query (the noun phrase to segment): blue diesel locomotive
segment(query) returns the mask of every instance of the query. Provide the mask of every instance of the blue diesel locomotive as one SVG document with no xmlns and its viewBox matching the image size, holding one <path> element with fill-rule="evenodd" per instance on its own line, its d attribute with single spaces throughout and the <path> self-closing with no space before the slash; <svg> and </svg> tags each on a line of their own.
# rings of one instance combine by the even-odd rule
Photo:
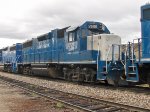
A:
<svg viewBox="0 0 150 112">
<path fill-rule="evenodd" d="M 75 81 L 94 82 L 97 80 L 101 80 L 106 81 L 106 66 L 112 59 L 112 45 L 114 44 L 121 45 L 121 38 L 118 36 L 110 33 L 108 29 L 103 23 L 87 21 L 83 25 L 74 27 L 67 27 L 60 29 L 55 29 L 48 33 L 37 37 L 25 42 L 21 44 L 17 44 L 11 47 L 7 47 L 7 49 L 2 49 L 2 57 L 3 57 L 1 61 L 4 66 L 4 71 L 27 74 L 31 75 L 35 74 L 38 75 L 47 75 L 54 78 L 60 78 Z M 115 58 L 118 60 L 119 52 L 115 52 Z M 119 50 L 116 47 L 115 50 Z"/>
<path fill-rule="evenodd" d="M 150 4 L 147 4 L 141 7 L 141 20 L 142 38 L 135 39 L 127 44 L 124 51 L 122 50 L 121 39 L 119 36 L 110 33 L 108 29 L 103 23 L 97 22 L 88 21 L 80 26 L 72 27 L 67 27 L 60 29 L 56 29 L 52 30 L 48 33 L 37 37 L 25 42 L 21 44 L 17 44 L 13 46 L 4 48 L 0 50 L 0 68 L 5 71 L 32 75 L 37 74 L 35 75 L 49 76 L 53 78 L 59 78 L 73 81 L 90 82 L 103 81 L 110 84 L 117 85 L 125 85 L 141 83 L 146 83 L 150 84 L 150 69 L 149 71 L 150 63 L 150 31 Z"/>
<path fill-rule="evenodd" d="M 97 74 L 97 72 L 102 72 L 102 65 L 104 66 L 105 66 L 105 60 L 108 48 L 113 44 L 118 44 L 122 43 L 120 37 L 116 36 L 117 35 L 110 34 L 110 32 L 104 24 L 97 22 L 85 22 L 83 25 L 75 27 L 68 27 L 61 29 L 56 29 L 46 34 L 39 36 L 38 37 L 24 43 L 23 44 L 23 50 L 22 48 L 23 54 L 22 53 L 23 59 L 23 63 L 22 61 L 23 69 L 23 74 L 30 74 L 47 75 L 54 78 L 60 78 L 68 80 L 76 81 L 93 82 L 97 80 L 95 79 L 105 80 L 105 79 L 102 74 Z M 100 49 L 105 49 L 100 55 Z M 97 69 L 97 64 L 102 64 L 98 67 Z M 100 42 L 102 43 L 97 43 Z M 102 59 L 99 58 L 101 57 Z"/>
<path fill-rule="evenodd" d="M 0 50 L 0 63 L 1 63 L 0 65 L 1 69 L 5 70 L 4 71 L 17 73 L 18 72 L 20 71 L 18 70 L 22 62 L 22 44 L 20 43 L 16 43 L 18 44 L 8 47 L 5 48 Z"/>
<path fill-rule="evenodd" d="M 135 39 L 133 40 L 132 55 L 132 56 L 135 61 L 132 62 L 135 63 L 138 67 L 138 69 L 139 77 L 137 73 L 137 79 L 139 80 L 136 80 L 142 83 L 146 83 L 150 84 L 150 4 L 147 4 L 141 7 L 141 38 Z M 138 46 L 137 44 L 138 48 L 138 56 L 134 58 L 135 54 L 135 43 L 137 40 Z"/>
</svg>

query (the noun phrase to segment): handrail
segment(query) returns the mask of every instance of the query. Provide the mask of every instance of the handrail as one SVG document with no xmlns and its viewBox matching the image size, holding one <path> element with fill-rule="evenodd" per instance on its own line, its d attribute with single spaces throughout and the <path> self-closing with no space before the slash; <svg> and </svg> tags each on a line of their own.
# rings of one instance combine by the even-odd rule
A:
<svg viewBox="0 0 150 112">
<path fill-rule="evenodd" d="M 132 48 L 132 65 L 134 65 L 134 41 L 133 39 Z M 135 71 L 134 67 L 133 66 L 133 71 Z"/>
<path fill-rule="evenodd" d="M 140 40 L 147 39 L 146 37 L 142 37 L 144 38 L 139 38 L 133 39 L 133 44 L 132 48 L 133 46 L 133 51 L 132 55 L 134 55 L 135 49 L 134 51 L 134 46 L 135 40 L 138 40 L 138 60 L 140 63 L 141 59 L 141 49 Z"/>
<path fill-rule="evenodd" d="M 106 56 L 106 73 L 108 70 L 108 65 L 107 67 L 108 58 L 111 48 L 112 47 L 112 61 L 114 61 L 114 47 L 117 46 L 119 47 L 118 51 L 119 50 L 118 56 L 119 55 L 118 61 L 119 59 L 120 61 L 120 45 L 118 44 L 112 44 L 113 45 L 108 47 L 110 48 L 109 49 Z"/>
<path fill-rule="evenodd" d="M 98 65 L 100 64 L 98 64 L 100 55 L 100 40 L 101 36 L 99 37 L 98 35 L 98 48 L 97 61 L 97 71 L 99 67 Z"/>
<path fill-rule="evenodd" d="M 126 69 L 127 63 L 127 58 L 128 54 L 127 53 L 129 49 L 129 54 L 130 57 L 130 53 L 129 46 L 130 48 L 130 43 L 132 42 L 128 42 L 129 44 L 129 45 L 127 44 L 126 44 L 125 57 L 125 62 L 124 66 L 125 72 L 125 76 L 127 73 L 127 67 Z"/>
<path fill-rule="evenodd" d="M 107 64 L 108 60 L 108 56 L 110 52 L 111 47 L 110 45 L 107 53 L 106 56 L 106 72 L 108 72 Z"/>
</svg>

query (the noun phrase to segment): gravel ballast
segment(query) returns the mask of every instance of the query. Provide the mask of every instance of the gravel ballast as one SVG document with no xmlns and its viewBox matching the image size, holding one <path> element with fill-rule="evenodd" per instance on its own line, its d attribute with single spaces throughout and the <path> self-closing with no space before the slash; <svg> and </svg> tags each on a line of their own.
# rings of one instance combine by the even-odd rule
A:
<svg viewBox="0 0 150 112">
<path fill-rule="evenodd" d="M 52 100 L 48 100 L 45 98 L 41 97 L 38 95 L 31 93 L 25 91 L 21 89 L 10 85 L 0 81 L 0 112 L 80 112 L 80 111 L 73 109 L 69 108 L 69 107 L 59 102 L 54 101 Z"/>
<path fill-rule="evenodd" d="M 12 78 L 18 80 L 25 81 L 25 82 L 50 88 L 63 91 L 65 92 L 77 94 L 85 96 L 90 96 L 96 98 L 105 100 L 118 103 L 134 106 L 144 108 L 150 109 L 150 94 L 145 93 L 143 92 L 139 93 L 130 91 L 127 89 L 123 90 L 117 89 L 111 89 L 99 86 L 100 87 L 91 87 L 75 84 L 67 82 L 49 80 L 41 79 L 34 77 L 29 77 L 13 74 L 6 73 L 2 72 L 0 72 L 1 77 L 2 76 L 6 76 L 10 78 Z"/>
</svg>

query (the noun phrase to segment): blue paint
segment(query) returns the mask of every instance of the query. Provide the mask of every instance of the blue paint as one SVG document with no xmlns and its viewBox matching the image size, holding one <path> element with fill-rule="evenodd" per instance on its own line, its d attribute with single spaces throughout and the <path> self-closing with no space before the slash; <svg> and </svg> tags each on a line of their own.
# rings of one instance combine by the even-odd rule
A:
<svg viewBox="0 0 150 112">
<path fill-rule="evenodd" d="M 70 28 L 64 28 L 64 30 L 60 29 L 55 29 L 50 32 L 46 34 L 43 34 L 47 37 L 43 40 L 40 41 L 37 39 L 43 36 L 40 36 L 36 39 L 32 39 L 32 44 L 30 47 L 24 48 L 23 49 L 23 63 L 49 63 L 54 62 L 52 63 L 66 62 L 66 63 L 70 62 L 83 61 L 87 62 L 91 61 L 96 61 L 97 53 L 97 51 L 88 51 L 87 48 L 87 36 L 88 36 L 92 35 L 88 32 L 91 30 L 96 33 L 110 33 L 106 26 L 104 24 L 97 22 L 86 22 L 82 25 L 75 28 L 77 29 L 66 31 Z M 68 36 L 70 32 L 74 35 L 71 42 L 69 42 L 69 40 Z M 85 33 L 84 38 L 82 30 L 84 29 Z M 64 35 L 60 35 L 63 31 Z M 94 25 L 96 26 L 91 26 Z"/>
<path fill-rule="evenodd" d="M 8 47 L 4 49 L 2 49 L 2 61 L 3 65 L 7 64 L 8 65 L 11 67 L 11 71 L 16 73 L 18 68 L 16 67 L 18 67 L 18 63 L 22 63 L 22 44 L 20 43 L 16 43 L 16 44 L 10 47 Z"/>
<path fill-rule="evenodd" d="M 2 57 L 2 49 L 0 49 L 0 64 L 4 63 L 3 62 Z"/>
<path fill-rule="evenodd" d="M 149 45 L 150 41 L 150 4 L 146 4 L 148 5 L 145 5 L 141 7 L 141 26 L 142 40 L 142 58 L 150 58 L 150 43 Z"/>
<path fill-rule="evenodd" d="M 106 61 L 98 61 L 98 65 L 97 76 L 97 80 L 106 80 L 107 76 L 108 75 L 102 72 L 106 72 L 106 68 L 105 70 L 106 66 Z"/>
<path fill-rule="evenodd" d="M 16 53 L 15 57 L 16 57 L 20 56 L 15 63 L 14 63 L 10 61 L 10 63 L 12 63 L 14 73 L 16 71 L 17 71 L 17 63 L 29 64 L 34 63 L 55 63 L 60 64 L 58 63 L 70 64 L 74 64 L 76 63 L 81 64 L 82 62 L 85 64 L 93 64 L 97 67 L 97 57 L 98 51 L 92 50 L 87 50 L 87 40 L 88 36 L 91 36 L 97 34 L 110 34 L 110 32 L 106 26 L 102 23 L 98 22 L 88 21 L 83 24 L 71 30 L 71 26 L 69 29 L 68 27 L 61 29 L 55 29 L 43 35 L 39 36 L 21 44 L 16 44 Z M 101 79 L 101 75 L 98 74 L 102 71 L 103 71 L 103 67 L 105 64 L 105 62 L 100 60 L 98 61 L 99 65 L 97 72 L 97 79 Z"/>
</svg>

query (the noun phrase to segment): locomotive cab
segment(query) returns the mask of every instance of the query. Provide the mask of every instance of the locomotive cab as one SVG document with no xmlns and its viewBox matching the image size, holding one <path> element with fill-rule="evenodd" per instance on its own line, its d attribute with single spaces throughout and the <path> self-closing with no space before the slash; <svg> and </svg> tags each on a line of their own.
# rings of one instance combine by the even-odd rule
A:
<svg viewBox="0 0 150 112">
<path fill-rule="evenodd" d="M 133 41 L 132 46 L 130 41 L 127 46 L 128 52 L 126 56 L 125 66 L 126 65 L 125 71 L 126 81 L 131 82 L 133 84 L 139 84 L 146 83 L 150 83 L 150 69 L 149 71 L 150 63 L 149 65 L 150 61 L 150 28 L 150 4 L 146 4 L 141 7 L 141 38 L 135 39 Z M 138 39 L 138 43 L 136 45 L 135 41 L 137 41 Z"/>
<path fill-rule="evenodd" d="M 139 64 L 139 72 L 140 82 L 143 83 L 148 83 L 150 86 L 150 69 L 149 71 L 150 63 L 150 43 L 149 45 L 150 41 L 150 4 L 145 4 L 147 5 L 143 5 L 141 8 L 141 33 L 142 37 L 141 40 L 142 40 L 141 44 L 142 54 L 139 48 L 138 51 L 139 49 L 139 55 L 140 57 L 138 62 Z"/>
<path fill-rule="evenodd" d="M 95 60 L 96 58 L 93 54 L 93 53 L 97 54 L 96 51 L 92 51 L 87 49 L 88 43 L 87 44 L 88 36 L 96 35 L 97 34 L 101 34 L 105 33 L 106 34 L 110 34 L 109 30 L 107 28 L 103 23 L 97 22 L 90 22 L 88 21 L 83 24 L 83 25 L 75 27 L 71 27 L 66 30 L 65 37 L 65 51 L 69 54 L 75 54 L 71 56 L 71 59 L 70 56 L 67 56 L 67 59 L 64 60 L 70 61 L 68 60 L 75 61 L 80 60 L 86 62 Z M 76 57 L 75 55 L 76 53 Z M 86 54 L 86 58 L 85 56 Z"/>
<path fill-rule="evenodd" d="M 141 26 L 142 40 L 142 56 L 143 60 L 148 61 L 150 61 L 150 43 L 149 45 L 150 41 L 150 4 L 148 4 L 141 7 Z"/>
<path fill-rule="evenodd" d="M 71 67 L 72 68 L 67 67 L 63 69 L 65 70 L 64 71 L 65 77 L 72 79 L 72 80 L 89 82 L 93 82 L 97 80 L 106 80 L 106 75 L 104 79 L 102 72 L 103 72 L 103 67 L 106 67 L 107 53 L 110 46 L 111 48 L 113 44 L 117 44 L 120 45 L 121 43 L 121 39 L 120 37 L 116 35 L 110 34 L 110 32 L 104 24 L 99 22 L 90 22 L 88 21 L 83 24 L 83 25 L 75 27 L 71 27 L 66 30 L 65 41 L 66 48 L 65 50 L 66 52 L 64 58 L 66 64 L 67 62 L 69 67 L 69 63 Z M 109 62 L 111 60 L 112 52 L 112 47 L 108 58 Z"/>
</svg>

